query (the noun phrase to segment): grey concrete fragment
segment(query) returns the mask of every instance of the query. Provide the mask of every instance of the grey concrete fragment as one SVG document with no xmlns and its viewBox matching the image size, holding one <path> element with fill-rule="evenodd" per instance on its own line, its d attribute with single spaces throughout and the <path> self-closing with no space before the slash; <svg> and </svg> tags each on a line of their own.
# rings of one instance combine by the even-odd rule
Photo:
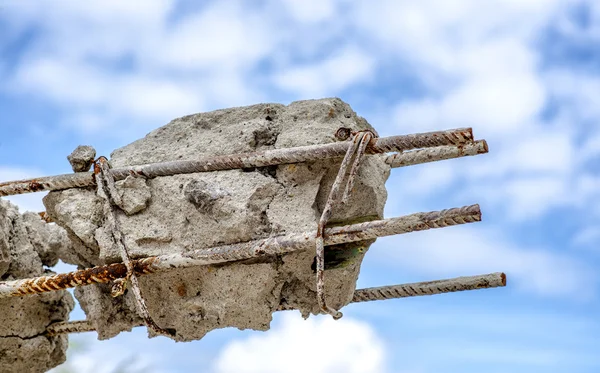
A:
<svg viewBox="0 0 600 373">
<path fill-rule="evenodd" d="M 0 313 L 2 317 L 0 323 L 0 372 L 44 372 L 66 360 L 67 336 L 47 337 L 44 333 L 50 323 L 58 321 L 66 321 L 74 305 L 71 295 L 66 291 L 59 291 L 35 296 L 0 299 Z M 13 279 L 33 277 L 46 274 L 42 264 L 49 265 L 55 263 L 57 258 L 51 251 L 61 245 L 69 245 L 66 234 L 59 227 L 43 222 L 37 214 L 20 215 L 17 208 L 6 201 L 0 199 L 0 244 L 4 245 L 10 257 L 9 267 L 1 277 L 5 279 Z"/>
<path fill-rule="evenodd" d="M 24 343 L 24 339 L 19 337 L 2 337 L 2 342 L 0 345 L 0 368 L 3 373 L 20 373 L 24 372 L 33 373 L 38 373 L 46 372 L 56 366 L 63 363 L 66 359 L 65 351 L 68 345 L 68 336 L 64 335 L 57 337 L 48 338 L 41 335 L 29 338 Z"/>
<path fill-rule="evenodd" d="M 78 300 L 81 307 L 86 314 L 86 319 L 91 320 L 98 332 L 98 339 L 102 340 L 109 339 L 117 335 L 121 331 L 129 331 L 133 326 L 142 322 L 141 318 L 131 311 L 135 309 L 135 305 L 133 297 L 128 293 L 121 297 L 114 297 L 110 296 L 111 284 L 100 284 L 98 285 L 76 288 L 74 292 Z M 110 309 L 110 313 L 105 311 Z"/>
<path fill-rule="evenodd" d="M 44 266 L 51 267 L 55 266 L 58 262 L 60 253 L 70 251 L 71 242 L 65 230 L 54 224 L 49 224 L 42 220 L 37 213 L 27 212 L 22 215 L 28 235 L 29 239 L 40 258 Z"/>
<path fill-rule="evenodd" d="M 89 171 L 92 165 L 96 155 L 96 151 L 93 147 L 85 145 L 79 145 L 67 158 L 71 165 L 74 172 L 85 172 Z"/>
<path fill-rule="evenodd" d="M 10 224 L 6 224 L 10 221 L 7 217 L 0 216 L 1 221 L 0 222 L 0 277 L 4 275 L 8 269 L 10 265 L 11 261 L 10 252 L 10 244 L 9 240 L 10 236 Z"/>
<path fill-rule="evenodd" d="M 88 267 L 92 265 L 99 264 L 97 260 L 99 249 L 95 236 L 95 232 L 103 223 L 104 218 L 102 214 L 102 200 L 96 196 L 95 190 L 85 189 L 71 189 L 63 191 L 50 193 L 43 198 L 43 202 L 46 208 L 47 213 L 55 223 L 65 229 L 72 244 L 73 248 L 59 252 L 60 259 L 66 263 L 78 265 L 82 265 Z"/>
<path fill-rule="evenodd" d="M 127 210 L 118 215 L 131 257 L 167 254 L 315 229 L 326 199 L 342 159 L 331 159 L 320 162 L 170 176 L 145 180 L 151 198 L 137 205 L 145 207 L 131 215 Z M 305 315 L 318 312 L 314 269 L 315 251 L 309 251 L 218 266 L 176 270 L 140 278 L 142 294 L 154 319 L 159 326 L 177 330 L 176 340 L 187 341 L 201 338 L 210 330 L 227 327 L 268 330 L 272 314 L 282 302 L 296 307 Z M 263 104 L 190 115 L 174 120 L 143 138 L 112 153 L 110 162 L 113 167 L 118 167 L 209 156 L 335 142 L 334 134 L 340 126 L 357 130 L 373 128 L 341 100 L 334 98 L 294 102 L 289 105 Z M 102 217 L 102 205 L 96 203 L 92 190 L 80 189 L 50 193 L 44 201 L 50 216 L 66 229 L 76 242 L 65 256 L 81 265 L 95 265 L 121 261 L 119 252 L 114 248 Z M 345 207 L 334 210 L 332 225 L 381 218 L 387 194 L 384 185 L 390 171 L 382 156 L 370 156 L 363 160 L 351 199 Z M 100 338 L 110 338 L 140 321 L 130 294 L 111 299 L 108 286 L 95 285 L 75 291 L 87 315 L 98 329 Z M 363 255 L 371 242 L 367 242 L 351 263 L 330 269 L 325 274 L 328 303 L 338 309 L 351 300 Z M 146 190 L 140 181 L 131 191 Z"/>
<path fill-rule="evenodd" d="M 116 188 L 121 198 L 120 199 L 121 204 L 118 206 L 128 215 L 133 215 L 145 209 L 151 198 L 151 192 L 149 187 L 148 187 L 145 179 L 141 177 L 128 176 L 126 179 L 116 182 Z"/>
</svg>

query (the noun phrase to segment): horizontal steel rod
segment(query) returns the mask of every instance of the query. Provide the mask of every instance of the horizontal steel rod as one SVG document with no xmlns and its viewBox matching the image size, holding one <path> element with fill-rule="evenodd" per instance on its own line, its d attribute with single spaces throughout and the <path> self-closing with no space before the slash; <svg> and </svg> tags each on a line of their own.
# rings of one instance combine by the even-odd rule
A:
<svg viewBox="0 0 600 373">
<path fill-rule="evenodd" d="M 393 154 L 386 158 L 386 163 L 395 168 L 444 160 L 487 153 L 488 149 L 487 142 L 484 140 L 479 140 L 471 143 L 467 143 L 460 145 L 450 145 L 416 150 Z"/>
<path fill-rule="evenodd" d="M 132 173 L 141 175 L 150 178 L 180 174 L 260 167 L 323 160 L 321 159 L 343 157 L 352 141 L 342 141 L 333 143 L 262 151 L 228 155 L 205 157 L 195 160 L 166 162 L 112 169 L 111 172 L 115 180 L 122 180 Z M 452 130 L 379 138 L 367 150 L 371 153 L 382 153 L 447 145 L 459 145 L 474 141 L 471 128 L 463 128 Z M 6 182 L 0 183 L 0 197 L 5 196 L 43 191 L 63 190 L 64 189 L 86 187 L 95 185 L 95 180 L 91 172 L 77 173 Z"/>
<path fill-rule="evenodd" d="M 388 286 L 359 289 L 355 291 L 351 303 L 357 303 L 378 300 L 385 300 L 408 297 L 439 294 L 446 293 L 506 286 L 506 275 L 503 273 L 493 273 L 484 275 L 460 277 L 450 279 Z M 46 331 L 49 336 L 53 336 L 61 334 L 91 332 L 96 330 L 92 323 L 86 320 L 77 321 L 59 322 L 51 324 Z M 293 310 L 296 308 L 289 305 L 281 305 L 276 311 Z M 134 326 L 144 326 L 141 323 Z"/>
<path fill-rule="evenodd" d="M 407 297 L 420 296 L 479 289 L 506 286 L 506 275 L 503 273 L 494 273 L 485 275 L 460 277 L 451 279 L 413 283 L 399 285 L 369 288 L 356 290 L 352 299 L 352 303 L 380 300 L 393 299 Z"/>
<path fill-rule="evenodd" d="M 466 143 L 462 145 L 452 145 L 429 148 L 400 153 L 392 154 L 386 158 L 386 163 L 393 168 L 397 168 L 426 163 L 450 159 L 488 153 L 488 147 L 485 140 L 478 140 L 471 143 Z M 39 213 L 40 217 L 48 223 L 53 221 L 47 213 L 44 211 Z"/>
<path fill-rule="evenodd" d="M 278 255 L 314 248 L 316 231 L 272 237 L 264 239 L 174 254 L 160 255 L 132 261 L 137 275 L 141 275 L 180 268 L 224 263 L 267 256 Z M 481 215 L 479 204 L 438 211 L 416 213 L 400 217 L 329 228 L 325 230 L 324 245 L 330 245 L 367 240 L 375 238 L 480 221 Z M 106 283 L 126 276 L 127 271 L 124 263 L 116 263 L 108 265 L 90 268 L 57 275 L 0 282 L 0 298 L 27 295 L 64 289 L 98 283 Z"/>
</svg>

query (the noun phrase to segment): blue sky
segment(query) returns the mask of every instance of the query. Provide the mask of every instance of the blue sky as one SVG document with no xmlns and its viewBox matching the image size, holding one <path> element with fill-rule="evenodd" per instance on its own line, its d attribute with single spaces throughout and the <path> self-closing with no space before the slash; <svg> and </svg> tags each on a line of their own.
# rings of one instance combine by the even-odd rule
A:
<svg viewBox="0 0 600 373">
<path fill-rule="evenodd" d="M 179 116 L 233 106 L 336 96 L 346 101 L 383 135 L 398 134 L 472 126 L 477 138 L 489 141 L 490 154 L 394 170 L 388 184 L 387 216 L 480 203 L 483 213 L 482 223 L 380 239 L 364 260 L 358 287 L 364 287 L 504 271 L 510 280 L 507 288 L 348 306 L 338 323 L 321 316 L 304 321 L 294 312 L 277 314 L 269 333 L 220 329 L 198 342 L 175 343 L 163 338 L 147 339 L 142 328 L 101 343 L 91 334 L 72 337 L 88 346 L 68 362 L 79 371 L 101 372 L 106 353 L 152 365 L 155 372 L 203 371 L 210 372 L 441 372 L 596 372 L 600 370 L 599 240 L 600 236 L 600 49 L 600 2 L 589 0 L 529 0 L 383 1 L 316 0 L 210 1 L 194 2 L 163 0 L 139 2 L 93 1 L 22 2 L 9 0 L 0 3 L 0 180 L 70 172 L 66 157 L 78 144 L 89 144 L 105 155 Z M 24 210 L 41 211 L 41 194 L 12 198 Z"/>
</svg>

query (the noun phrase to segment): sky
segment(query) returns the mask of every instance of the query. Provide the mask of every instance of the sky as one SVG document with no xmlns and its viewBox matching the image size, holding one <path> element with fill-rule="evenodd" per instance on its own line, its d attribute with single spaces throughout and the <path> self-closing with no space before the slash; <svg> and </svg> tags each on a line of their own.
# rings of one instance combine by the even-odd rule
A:
<svg viewBox="0 0 600 373">
<path fill-rule="evenodd" d="M 93 145 L 103 156 L 177 117 L 224 108 L 267 102 L 287 103 L 304 99 L 340 96 L 384 136 L 472 126 L 476 138 L 488 140 L 489 154 L 393 170 L 387 185 L 386 217 L 480 203 L 484 217 L 480 223 L 378 239 L 363 261 L 358 288 L 505 271 L 509 283 L 505 288 L 349 305 L 338 322 L 324 315 L 303 320 L 298 312 L 276 313 L 270 332 L 214 330 L 201 341 L 179 344 L 162 337 L 147 339 L 143 327 L 107 341 L 97 341 L 93 332 L 71 337 L 74 347 L 65 366 L 79 372 L 109 372 L 122 362 L 131 362 L 144 372 L 349 372 L 418 373 L 441 372 L 598 372 L 600 368 L 600 245 L 600 48 L 600 2 L 592 0 L 428 0 L 414 1 L 392 0 L 131 1 L 0 1 L 0 181 L 71 172 L 66 157 L 78 144 Z M 42 211 L 41 193 L 10 198 L 24 210 Z M 72 319 L 84 318 L 82 310 L 75 310 Z M 105 361 L 108 353 L 121 360 Z"/>
</svg>

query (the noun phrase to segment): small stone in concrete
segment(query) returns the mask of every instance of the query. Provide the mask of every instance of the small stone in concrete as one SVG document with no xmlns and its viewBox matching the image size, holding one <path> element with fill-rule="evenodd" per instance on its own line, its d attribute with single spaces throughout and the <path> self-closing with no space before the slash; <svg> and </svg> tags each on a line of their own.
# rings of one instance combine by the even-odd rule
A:
<svg viewBox="0 0 600 373">
<path fill-rule="evenodd" d="M 151 196 L 150 188 L 147 186 L 146 179 L 142 177 L 138 177 L 129 175 L 125 180 L 118 181 L 115 183 L 117 191 L 120 195 L 121 199 L 119 207 L 128 215 L 133 215 L 142 211 L 145 209 L 150 200 Z"/>
<path fill-rule="evenodd" d="M 92 165 L 96 155 L 96 150 L 92 146 L 84 145 L 79 145 L 67 158 L 71 165 L 74 172 L 86 172 L 90 170 L 91 165 Z"/>
</svg>

